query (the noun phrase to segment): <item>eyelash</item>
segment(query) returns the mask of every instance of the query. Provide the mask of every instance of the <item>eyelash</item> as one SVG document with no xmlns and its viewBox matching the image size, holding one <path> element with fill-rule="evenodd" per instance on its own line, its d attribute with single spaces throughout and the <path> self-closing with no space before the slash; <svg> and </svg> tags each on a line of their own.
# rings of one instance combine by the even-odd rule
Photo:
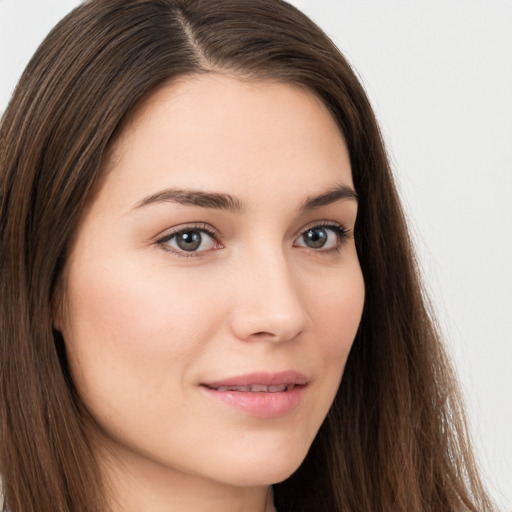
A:
<svg viewBox="0 0 512 512">
<path fill-rule="evenodd" d="M 180 251 L 170 247 L 167 243 L 175 237 L 183 233 L 196 231 L 201 233 L 205 233 L 212 237 L 217 244 L 221 244 L 220 239 L 220 233 L 212 228 L 209 224 L 199 223 L 177 228 L 178 229 L 173 230 L 155 241 L 157 245 L 179 257 L 187 258 L 194 257 L 202 257 L 206 251 L 193 251 L 189 252 L 185 251 Z"/>
<path fill-rule="evenodd" d="M 187 258 L 194 257 L 196 258 L 204 256 L 210 250 L 200 251 L 187 251 L 171 248 L 168 244 L 173 238 L 183 233 L 194 231 L 207 234 L 218 244 L 222 246 L 220 239 L 220 233 L 209 225 L 203 223 L 199 223 L 177 228 L 156 240 L 157 245 L 179 257 Z M 307 232 L 316 228 L 324 228 L 333 231 L 337 238 L 337 243 L 336 247 L 325 249 L 320 248 L 318 249 L 309 248 L 306 246 L 297 246 L 294 241 L 294 247 L 303 247 L 315 253 L 328 254 L 334 253 L 339 253 L 341 247 L 348 239 L 353 238 L 351 235 L 351 230 L 339 223 L 335 223 L 331 221 L 317 222 L 304 227 L 295 237 L 295 241 L 304 236 Z"/>
<path fill-rule="evenodd" d="M 306 226 L 305 226 L 295 238 L 296 240 L 305 235 L 308 231 L 319 228 L 329 229 L 329 230 L 333 231 L 337 238 L 337 244 L 335 247 L 328 249 L 318 249 L 308 248 L 315 253 L 327 254 L 338 253 L 345 242 L 352 238 L 351 234 L 351 230 L 347 228 L 342 224 L 331 221 L 318 221 Z"/>
</svg>

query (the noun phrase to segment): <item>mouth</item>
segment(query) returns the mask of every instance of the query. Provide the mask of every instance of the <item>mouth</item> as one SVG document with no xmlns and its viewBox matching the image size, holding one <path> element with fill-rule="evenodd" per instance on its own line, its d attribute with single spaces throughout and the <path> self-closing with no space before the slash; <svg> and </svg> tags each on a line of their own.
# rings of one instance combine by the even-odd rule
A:
<svg viewBox="0 0 512 512">
<path fill-rule="evenodd" d="M 206 384 L 204 386 L 210 389 L 221 392 L 234 391 L 241 392 L 264 393 L 275 393 L 286 392 L 291 390 L 295 388 L 298 384 L 290 383 L 289 384 L 277 385 L 269 386 L 260 384 L 256 384 L 240 386 L 219 386 L 217 387 Z"/>
<path fill-rule="evenodd" d="M 227 391 L 249 392 L 262 393 L 276 393 L 290 391 L 296 386 L 306 386 L 309 380 L 307 376 L 302 373 L 292 370 L 273 373 L 265 372 L 256 372 L 248 374 L 231 377 L 216 381 L 203 383 L 202 386 L 222 392 Z"/>
<path fill-rule="evenodd" d="M 294 371 L 288 371 L 273 374 L 267 373 L 256 373 L 229 378 L 218 381 L 200 384 L 201 388 L 207 396 L 242 413 L 252 416 L 268 418 L 275 418 L 287 415 L 296 409 L 301 405 L 309 380 L 305 375 Z"/>
</svg>

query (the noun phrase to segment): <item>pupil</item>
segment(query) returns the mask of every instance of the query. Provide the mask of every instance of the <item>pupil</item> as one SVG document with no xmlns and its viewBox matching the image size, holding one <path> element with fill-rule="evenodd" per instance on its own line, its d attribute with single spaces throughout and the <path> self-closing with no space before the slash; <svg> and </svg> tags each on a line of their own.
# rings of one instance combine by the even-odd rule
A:
<svg viewBox="0 0 512 512">
<path fill-rule="evenodd" d="M 177 235 L 177 240 L 176 242 L 179 248 L 185 251 L 194 251 L 198 249 L 202 242 L 202 238 L 200 232 L 196 231 L 187 231 L 189 232 L 184 232 Z"/>
<path fill-rule="evenodd" d="M 320 248 L 324 246 L 327 240 L 328 235 L 325 229 L 321 228 L 315 228 L 307 231 L 303 236 L 304 241 L 307 246 L 311 248 Z"/>
</svg>

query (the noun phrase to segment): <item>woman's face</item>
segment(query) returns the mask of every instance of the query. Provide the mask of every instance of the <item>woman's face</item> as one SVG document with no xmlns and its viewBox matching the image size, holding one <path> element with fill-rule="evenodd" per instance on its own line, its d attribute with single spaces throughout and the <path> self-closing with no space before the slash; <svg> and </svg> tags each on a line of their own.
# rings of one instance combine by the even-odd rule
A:
<svg viewBox="0 0 512 512">
<path fill-rule="evenodd" d="M 301 464 L 334 398 L 363 310 L 364 286 L 353 238 L 357 209 L 349 159 L 343 137 L 325 107 L 312 94 L 289 85 L 260 81 L 243 81 L 216 73 L 191 77 L 159 90 L 142 106 L 120 136 L 105 167 L 105 180 L 79 225 L 64 274 L 62 304 L 55 321 L 64 336 L 71 373 L 81 399 L 96 422 L 96 440 L 106 446 L 119 467 L 128 468 L 132 474 L 200 479 L 238 486 L 260 486 L 285 479 Z"/>
</svg>

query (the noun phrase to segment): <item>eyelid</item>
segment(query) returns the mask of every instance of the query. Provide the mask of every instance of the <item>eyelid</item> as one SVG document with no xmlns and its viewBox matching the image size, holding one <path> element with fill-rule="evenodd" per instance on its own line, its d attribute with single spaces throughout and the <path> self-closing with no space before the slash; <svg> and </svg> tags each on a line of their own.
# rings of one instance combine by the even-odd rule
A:
<svg viewBox="0 0 512 512">
<path fill-rule="evenodd" d="M 308 249 L 316 253 L 329 253 L 333 251 L 339 251 L 341 246 L 346 240 L 354 238 L 352 229 L 348 228 L 343 224 L 339 222 L 330 220 L 323 220 L 321 221 L 314 221 L 301 228 L 301 230 L 294 236 L 294 246 Z M 338 242 L 336 247 L 324 249 L 320 248 L 316 249 L 308 247 L 304 245 L 295 245 L 296 241 L 300 239 L 307 231 L 315 228 L 321 228 L 330 229 L 335 232 Z"/>
<path fill-rule="evenodd" d="M 198 231 L 202 233 L 205 233 L 213 238 L 216 243 L 222 245 L 220 232 L 207 223 L 192 223 L 190 224 L 184 224 L 169 229 L 163 232 L 165 234 L 160 234 L 155 238 L 154 243 L 165 250 L 174 254 L 180 257 L 200 257 L 205 253 L 209 252 L 209 250 L 201 251 L 192 251 L 190 252 L 178 250 L 166 244 L 169 241 L 175 236 L 181 233 L 189 231 Z"/>
<path fill-rule="evenodd" d="M 202 257 L 207 253 L 220 248 L 223 248 L 221 240 L 221 235 L 219 231 L 209 224 L 199 222 L 180 225 L 169 229 L 160 234 L 155 237 L 154 243 L 165 250 L 174 254 L 180 257 Z M 200 251 L 192 251 L 190 252 L 178 250 L 166 243 L 179 234 L 188 231 L 198 231 L 204 233 L 212 237 L 215 242 L 221 246 L 215 249 L 211 249 Z M 307 248 L 307 246 L 295 245 L 295 242 L 309 230 L 315 228 L 324 228 L 333 230 L 340 244 L 336 248 L 322 249 L 318 249 L 308 248 L 317 253 L 322 252 L 327 253 L 334 250 L 338 250 L 345 239 L 353 238 L 352 229 L 346 228 L 344 224 L 331 220 L 323 220 L 321 221 L 314 221 L 302 227 L 294 236 L 294 246 Z"/>
<path fill-rule="evenodd" d="M 331 220 L 323 220 L 319 221 L 314 221 L 302 227 L 296 234 L 294 238 L 295 239 L 299 237 L 309 230 L 317 227 L 321 227 L 335 229 L 348 237 L 353 237 L 352 233 L 352 229 L 346 227 L 343 223 Z"/>
</svg>

